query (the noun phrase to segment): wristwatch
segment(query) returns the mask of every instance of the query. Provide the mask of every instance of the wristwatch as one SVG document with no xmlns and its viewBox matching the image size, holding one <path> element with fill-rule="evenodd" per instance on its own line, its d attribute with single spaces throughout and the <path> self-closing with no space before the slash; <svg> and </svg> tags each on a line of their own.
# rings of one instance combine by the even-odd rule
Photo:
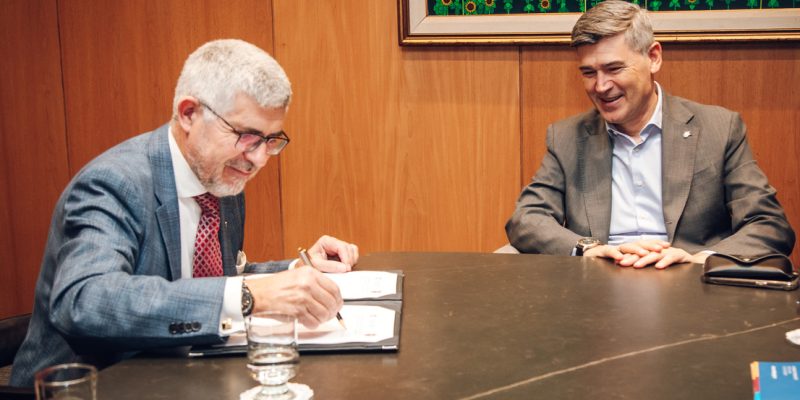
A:
<svg viewBox="0 0 800 400">
<path fill-rule="evenodd" d="M 575 256 L 583 256 L 585 252 L 592 248 L 599 246 L 602 243 L 598 240 L 593 238 L 582 238 L 577 241 L 575 248 Z"/>
<path fill-rule="evenodd" d="M 254 306 L 254 300 L 251 292 L 243 278 L 242 283 L 242 291 L 241 306 L 243 316 L 248 316 L 252 313 Z"/>
</svg>

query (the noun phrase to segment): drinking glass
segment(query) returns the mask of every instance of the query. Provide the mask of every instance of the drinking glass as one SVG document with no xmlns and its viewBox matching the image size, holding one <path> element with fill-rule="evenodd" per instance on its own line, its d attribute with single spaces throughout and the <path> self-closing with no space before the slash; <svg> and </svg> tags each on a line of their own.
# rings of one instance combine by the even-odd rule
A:
<svg viewBox="0 0 800 400">
<path fill-rule="evenodd" d="M 96 391 L 97 371 L 95 367 L 91 365 L 78 363 L 70 363 L 68 364 L 59 364 L 43 369 L 35 374 L 35 392 L 37 400 L 96 400 Z"/>
<path fill-rule="evenodd" d="M 254 400 L 282 400 L 293 399 L 295 396 L 286 383 L 295 376 L 299 357 L 297 346 L 297 331 L 295 318 L 288 315 L 269 311 L 265 311 L 252 314 L 245 319 L 248 347 L 248 362 L 247 366 L 255 380 L 261 384 L 261 390 L 255 395 Z"/>
</svg>

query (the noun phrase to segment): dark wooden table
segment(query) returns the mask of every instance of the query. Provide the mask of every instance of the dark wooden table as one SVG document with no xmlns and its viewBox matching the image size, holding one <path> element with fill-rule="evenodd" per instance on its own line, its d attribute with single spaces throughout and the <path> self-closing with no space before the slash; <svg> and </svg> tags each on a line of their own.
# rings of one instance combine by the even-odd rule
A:
<svg viewBox="0 0 800 400">
<path fill-rule="evenodd" d="M 798 292 L 789 292 L 708 285 L 700 283 L 700 265 L 682 265 L 664 270 L 619 268 L 605 261 L 553 256 L 463 253 L 380 253 L 364 256 L 357 269 L 402 269 L 405 273 L 403 320 L 400 349 L 398 353 L 325 354 L 303 355 L 296 381 L 313 387 L 316 399 L 690 399 L 751 399 L 750 361 L 800 361 L 800 348 L 787 343 L 784 332 L 799 328 Z M 245 357 L 194 359 L 137 357 L 103 370 L 99 376 L 99 399 L 237 399 L 239 393 L 256 385 L 247 373 Z"/>
</svg>

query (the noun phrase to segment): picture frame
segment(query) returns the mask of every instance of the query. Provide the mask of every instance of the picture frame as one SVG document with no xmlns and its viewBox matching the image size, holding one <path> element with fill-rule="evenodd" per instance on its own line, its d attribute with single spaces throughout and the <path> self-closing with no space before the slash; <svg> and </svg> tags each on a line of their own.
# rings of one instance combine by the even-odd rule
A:
<svg viewBox="0 0 800 400">
<path fill-rule="evenodd" d="M 399 45 L 513 45 L 536 44 L 569 44 L 571 30 L 581 13 L 551 13 L 472 15 L 429 15 L 427 0 L 398 0 Z M 800 40 L 800 8 L 782 8 L 776 9 L 680 11 L 659 11 L 650 14 L 657 40 L 664 42 L 752 41 L 777 41 Z"/>
</svg>

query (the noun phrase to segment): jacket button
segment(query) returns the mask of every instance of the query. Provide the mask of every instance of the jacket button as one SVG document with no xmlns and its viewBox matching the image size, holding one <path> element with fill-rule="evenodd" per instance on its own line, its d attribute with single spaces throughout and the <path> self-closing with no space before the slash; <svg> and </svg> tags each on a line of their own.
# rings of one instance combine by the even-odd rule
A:
<svg viewBox="0 0 800 400">
<path fill-rule="evenodd" d="M 191 324 L 192 326 L 192 331 L 196 332 L 200 331 L 202 325 L 201 324 L 201 323 L 195 321 Z"/>
<path fill-rule="evenodd" d="M 174 323 L 171 323 L 169 326 L 169 332 L 172 334 L 177 334 L 178 332 L 178 324 Z"/>
</svg>

